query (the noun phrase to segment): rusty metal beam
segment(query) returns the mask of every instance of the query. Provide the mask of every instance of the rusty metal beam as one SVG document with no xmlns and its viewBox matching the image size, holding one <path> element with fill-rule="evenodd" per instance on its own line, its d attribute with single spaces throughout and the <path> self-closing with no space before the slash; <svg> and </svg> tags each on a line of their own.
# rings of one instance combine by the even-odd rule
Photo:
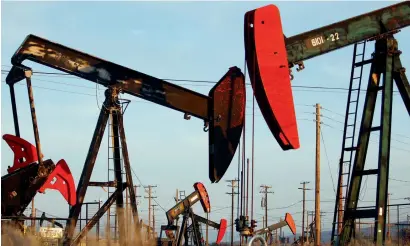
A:
<svg viewBox="0 0 410 246">
<path fill-rule="evenodd" d="M 402 66 L 401 61 L 399 55 L 396 55 L 393 62 L 394 66 L 393 76 L 396 83 L 398 89 L 400 93 L 405 106 L 407 110 L 409 115 L 410 115 L 410 86 L 409 82 L 405 73 L 405 68 Z"/>
<path fill-rule="evenodd" d="M 374 235 L 374 242 L 378 245 L 384 245 L 385 237 L 386 215 L 387 215 L 386 210 L 387 201 L 390 157 L 391 133 L 393 98 L 393 71 L 394 67 L 393 60 L 397 53 L 397 41 L 392 37 L 390 37 L 385 40 L 386 50 L 387 54 L 385 55 L 384 68 L 382 99 L 380 127 L 378 166 L 378 170 L 376 196 L 376 208 L 377 212 L 375 220 Z"/>
<path fill-rule="evenodd" d="M 25 77 L 24 67 L 22 67 L 12 66 L 12 67 L 9 73 L 6 78 L 6 82 L 9 86 L 10 91 L 11 99 L 12 110 L 14 123 L 15 131 L 17 137 L 20 137 L 20 133 L 18 120 L 18 116 L 16 103 L 14 87 L 14 84 L 19 81 L 24 79 Z"/>
<path fill-rule="evenodd" d="M 208 103 L 209 97 L 182 87 L 128 68 L 87 54 L 50 41 L 34 35 L 28 35 L 11 59 L 12 65 L 20 65 L 26 59 L 82 78 L 105 86 L 115 87 L 128 94 L 139 97 L 144 99 L 205 120 L 208 120 Z"/>
<path fill-rule="evenodd" d="M 88 184 L 88 186 L 105 187 L 117 187 L 117 182 L 112 181 L 104 182 L 94 181 L 90 181 Z"/>
<path fill-rule="evenodd" d="M 290 37 L 285 39 L 288 60 L 290 64 L 296 64 L 303 61 L 358 42 L 397 31 L 402 28 L 406 27 L 410 25 L 410 0 L 399 3 L 335 23 L 306 32 Z"/>
</svg>

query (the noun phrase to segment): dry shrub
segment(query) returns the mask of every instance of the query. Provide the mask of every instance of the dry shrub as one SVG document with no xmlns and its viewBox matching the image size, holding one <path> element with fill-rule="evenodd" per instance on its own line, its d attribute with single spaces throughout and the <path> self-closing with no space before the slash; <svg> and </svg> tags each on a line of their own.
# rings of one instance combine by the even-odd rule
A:
<svg viewBox="0 0 410 246">
<path fill-rule="evenodd" d="M 37 237 L 32 234 L 28 233 L 24 234 L 23 233 L 20 228 L 15 225 L 6 222 L 2 222 L 1 231 L 2 236 L 1 237 L 1 245 L 14 246 L 28 245 L 33 246 L 41 246 L 41 244 Z"/>
</svg>

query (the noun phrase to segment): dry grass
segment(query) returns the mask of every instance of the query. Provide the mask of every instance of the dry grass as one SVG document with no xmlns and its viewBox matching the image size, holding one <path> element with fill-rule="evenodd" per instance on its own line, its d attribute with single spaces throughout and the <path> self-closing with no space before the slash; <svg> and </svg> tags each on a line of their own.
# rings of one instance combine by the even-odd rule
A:
<svg viewBox="0 0 410 246">
<path fill-rule="evenodd" d="M 125 231 L 124 235 L 120 235 L 121 241 L 110 238 L 100 238 L 98 241 L 96 235 L 88 232 L 87 238 L 83 238 L 79 245 L 96 246 L 120 246 L 122 242 L 128 245 L 137 245 L 137 239 L 135 231 L 135 227 L 131 219 L 125 219 L 124 223 Z M 42 246 L 43 244 L 38 236 L 34 235 L 29 232 L 23 234 L 20 229 L 10 224 L 2 222 L 2 230 L 1 245 L 14 246 L 20 246 L 24 245 L 31 246 Z M 143 241 L 144 246 L 156 246 L 156 239 L 146 240 L 147 236 L 143 230 L 141 234 Z M 106 232 L 105 235 L 108 236 L 109 226 L 107 225 L 105 229 Z M 123 217 L 127 218 L 128 214 Z"/>
</svg>

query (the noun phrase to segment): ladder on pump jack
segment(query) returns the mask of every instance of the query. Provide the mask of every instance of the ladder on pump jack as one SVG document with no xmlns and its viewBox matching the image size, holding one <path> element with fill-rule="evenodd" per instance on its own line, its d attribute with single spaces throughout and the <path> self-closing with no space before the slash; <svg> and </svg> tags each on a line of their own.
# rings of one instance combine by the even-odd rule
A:
<svg viewBox="0 0 410 246">
<path fill-rule="evenodd" d="M 121 175 L 124 175 L 125 173 L 123 169 L 123 164 L 122 151 L 122 147 L 120 143 L 118 143 L 116 148 L 114 141 L 118 140 L 118 133 L 113 133 L 113 129 L 115 125 L 113 117 L 115 117 L 112 113 L 108 122 L 108 144 L 107 142 L 108 150 L 108 182 L 114 179 L 116 182 L 115 175 L 115 169 L 112 165 L 116 158 L 114 152 L 115 154 L 116 150 L 119 155 L 119 160 L 121 164 Z M 114 239 L 114 241 L 118 239 L 118 226 L 116 206 L 116 199 L 110 208 L 108 208 L 107 215 L 109 218 L 109 224 L 108 226 L 110 237 Z M 121 110 L 121 114 L 125 114 L 124 113 L 130 102 L 130 100 L 123 99 L 119 99 Z M 111 187 L 107 187 L 108 199 L 115 191 L 112 190 Z M 112 173 L 113 177 L 110 176 L 110 173 Z M 113 218 L 113 223 L 111 219 L 111 218 Z M 111 157 L 110 153 L 113 154 Z M 111 224 L 114 223 L 114 225 Z"/>
<path fill-rule="evenodd" d="M 332 241 L 339 235 L 342 229 L 344 206 L 347 195 L 349 180 L 350 182 L 350 176 L 353 158 L 357 148 L 354 147 L 357 127 L 357 118 L 363 73 L 363 67 L 371 62 L 371 59 L 365 61 L 366 41 L 362 41 L 354 44 L 353 53 L 353 57 L 351 71 L 349 87 L 343 133 L 341 156 L 339 160 L 339 171 L 336 200 L 332 228 Z"/>
</svg>

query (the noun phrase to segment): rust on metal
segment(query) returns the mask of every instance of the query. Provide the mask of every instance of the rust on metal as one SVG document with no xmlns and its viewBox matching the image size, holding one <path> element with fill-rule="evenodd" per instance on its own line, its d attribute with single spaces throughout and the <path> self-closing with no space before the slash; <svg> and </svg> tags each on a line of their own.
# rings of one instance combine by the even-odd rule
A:
<svg viewBox="0 0 410 246">
<path fill-rule="evenodd" d="M 209 125 L 209 177 L 212 182 L 218 182 L 224 175 L 231 163 L 239 143 L 244 124 L 245 116 L 246 98 L 245 81 L 244 76 L 240 69 L 232 66 L 229 70 L 211 90 L 209 93 L 209 111 L 210 118 Z"/>
<path fill-rule="evenodd" d="M 2 211 L 2 216 L 19 216 L 21 215 L 37 193 L 39 189 L 43 186 L 47 179 L 48 175 L 54 170 L 55 166 L 52 160 L 45 160 L 43 164 L 45 172 L 43 177 L 38 176 L 39 163 L 35 163 L 31 164 L 5 175 L 1 177 L 2 187 L 2 194 L 1 192 L 2 199 L 1 203 Z"/>
<path fill-rule="evenodd" d="M 20 65 L 25 59 L 30 60 L 85 79 L 100 84 L 107 86 L 117 86 L 124 92 L 167 107 L 204 119 L 208 119 L 207 97 L 201 94 L 134 70 L 128 68 L 87 54 L 33 35 L 28 35 L 20 47 L 16 52 L 12 58 L 12 65 Z"/>
</svg>

